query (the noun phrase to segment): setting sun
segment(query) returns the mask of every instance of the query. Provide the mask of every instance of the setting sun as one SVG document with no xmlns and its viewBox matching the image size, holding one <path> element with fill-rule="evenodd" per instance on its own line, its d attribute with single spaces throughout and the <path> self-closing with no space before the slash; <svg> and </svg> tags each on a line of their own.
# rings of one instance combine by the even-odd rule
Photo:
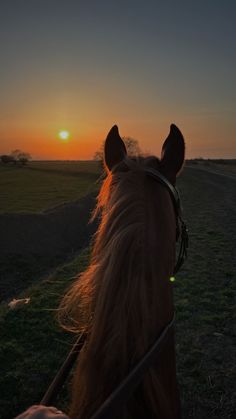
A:
<svg viewBox="0 0 236 419">
<path fill-rule="evenodd" d="M 70 133 L 66 130 L 61 130 L 58 135 L 61 140 L 68 140 L 70 135 Z"/>
</svg>

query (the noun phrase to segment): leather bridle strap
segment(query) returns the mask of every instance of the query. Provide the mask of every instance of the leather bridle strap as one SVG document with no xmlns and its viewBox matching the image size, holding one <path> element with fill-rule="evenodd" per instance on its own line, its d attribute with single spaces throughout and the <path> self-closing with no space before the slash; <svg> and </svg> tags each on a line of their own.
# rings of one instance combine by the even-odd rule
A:
<svg viewBox="0 0 236 419">
<path fill-rule="evenodd" d="M 180 240 L 181 240 L 179 249 L 178 258 L 174 268 L 173 275 L 177 273 L 182 266 L 184 262 L 187 257 L 188 241 L 188 232 L 186 224 L 182 217 L 182 212 L 179 193 L 177 189 L 170 183 L 166 177 L 161 174 L 158 170 L 150 168 L 145 168 L 145 172 L 154 179 L 160 183 L 165 186 L 170 194 L 174 206 L 176 217 L 176 229 L 180 228 Z"/>
<path fill-rule="evenodd" d="M 161 174 L 158 170 L 147 167 L 146 169 L 145 167 L 145 172 L 157 181 L 165 186 L 168 190 L 171 196 L 174 206 L 176 212 L 179 217 L 181 214 L 180 198 L 179 195 L 178 191 L 168 180 L 165 176 Z"/>
<path fill-rule="evenodd" d="M 175 321 L 175 312 L 172 319 L 162 332 L 155 342 L 136 365 L 119 385 L 105 401 L 91 418 L 92 419 L 101 419 L 111 418 L 111 412 L 118 408 L 121 403 L 124 404 L 128 399 L 139 383 L 142 379 L 146 369 L 150 367 L 156 355 L 161 348 L 161 345 L 164 340 L 173 326 Z M 77 340 L 47 391 L 40 402 L 41 405 L 49 406 L 53 404 L 76 360 L 83 346 L 86 339 L 86 335 L 81 335 Z"/>
<path fill-rule="evenodd" d="M 72 368 L 83 346 L 86 339 L 86 335 L 80 335 L 73 346 L 66 359 L 57 373 L 43 397 L 39 404 L 47 406 L 54 404 L 53 403 L 62 387 L 66 380 L 68 375 Z"/>
<path fill-rule="evenodd" d="M 173 273 L 174 275 L 179 271 L 182 266 L 184 262 L 187 257 L 188 241 L 189 241 L 188 236 L 188 232 L 187 227 L 184 221 L 181 218 L 181 240 L 178 257 L 176 264 L 174 268 L 174 272 Z"/>
<path fill-rule="evenodd" d="M 118 386 L 91 417 L 90 419 L 111 419 L 116 411 L 120 408 L 120 406 L 125 404 L 135 390 L 135 389 L 142 379 L 145 373 L 151 366 L 154 361 L 157 354 L 161 349 L 161 345 L 165 339 L 168 335 L 174 324 L 175 320 L 175 312 L 172 319 L 168 324 L 162 332 L 155 342 L 136 365 Z"/>
</svg>

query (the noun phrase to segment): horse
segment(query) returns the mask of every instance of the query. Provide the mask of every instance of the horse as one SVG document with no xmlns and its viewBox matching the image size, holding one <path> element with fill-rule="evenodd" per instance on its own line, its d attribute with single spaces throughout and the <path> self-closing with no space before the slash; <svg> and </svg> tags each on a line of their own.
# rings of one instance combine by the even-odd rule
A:
<svg viewBox="0 0 236 419">
<path fill-rule="evenodd" d="M 143 156 L 129 157 L 117 126 L 112 127 L 107 136 L 104 147 L 104 160 L 106 171 L 106 177 L 103 181 L 92 218 L 99 217 L 99 225 L 94 239 L 89 266 L 78 278 L 63 298 L 60 308 L 60 320 L 64 327 L 78 334 L 86 334 L 86 340 L 77 361 L 72 386 L 72 397 L 69 415 L 70 419 L 89 419 L 126 376 L 131 369 L 141 358 L 171 320 L 174 314 L 173 285 L 170 279 L 173 274 L 175 263 L 176 242 L 179 232 L 177 226 L 176 213 L 171 195 L 165 186 L 148 174 L 158 172 L 174 189 L 177 177 L 181 172 L 184 164 L 185 144 L 181 131 L 172 123 L 168 137 L 164 141 L 160 159 L 154 156 Z M 172 328 L 163 347 L 126 404 L 118 409 L 110 418 L 135 419 L 153 418 L 166 419 L 181 419 L 180 397 L 176 375 L 175 338 Z"/>
</svg>

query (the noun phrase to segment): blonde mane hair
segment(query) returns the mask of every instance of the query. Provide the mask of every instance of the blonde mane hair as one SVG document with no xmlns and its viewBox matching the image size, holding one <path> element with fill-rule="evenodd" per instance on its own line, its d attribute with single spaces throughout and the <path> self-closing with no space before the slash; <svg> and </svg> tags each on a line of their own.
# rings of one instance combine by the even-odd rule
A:
<svg viewBox="0 0 236 419">
<path fill-rule="evenodd" d="M 136 161 L 128 159 L 120 165 L 114 173 L 109 172 L 101 188 L 94 217 L 101 213 L 101 221 L 96 235 L 90 263 L 88 269 L 82 273 L 62 302 L 61 309 L 72 324 L 65 326 L 77 333 L 87 333 L 86 346 L 80 355 L 76 372 L 71 417 L 84 419 L 88 418 L 122 380 L 135 362 L 143 355 L 155 338 L 163 322 L 163 302 L 169 305 L 169 320 L 173 312 L 172 302 L 170 298 L 170 286 L 167 281 L 174 268 L 175 218 L 171 201 L 167 191 L 154 180 L 148 178 L 144 170 L 147 164 L 158 167 L 158 160 L 137 158 Z M 145 377 L 144 394 L 145 401 L 153 413 L 159 410 L 156 397 L 160 395 L 159 381 L 153 368 Z M 158 243 L 163 233 L 162 223 L 165 223 L 166 242 Z M 167 295 L 163 296 L 163 288 L 167 289 Z M 124 409 L 128 418 L 128 408 Z"/>
<path fill-rule="evenodd" d="M 159 169 L 160 161 L 154 157 L 139 157 L 130 159 L 126 157 L 109 172 L 102 185 L 93 218 L 100 216 L 100 222 L 95 238 L 90 262 L 86 271 L 79 275 L 75 283 L 63 299 L 59 312 L 61 323 L 68 329 L 78 334 L 87 333 L 86 342 L 79 356 L 74 376 L 72 400 L 69 416 L 73 419 L 88 419 L 105 400 L 128 373 L 132 367 L 143 355 L 172 317 L 173 309 L 172 287 L 169 278 L 173 271 L 175 260 L 175 247 L 176 221 L 173 205 L 167 189 L 145 173 L 146 166 Z M 143 380 L 125 406 L 122 406 L 117 415 L 118 418 L 178 418 L 174 414 L 175 373 L 174 352 L 174 343 L 171 337 L 163 356 L 173 357 L 163 372 L 163 358 L 159 357 L 154 365 L 147 371 Z M 168 397 L 168 387 L 172 396 Z"/>
</svg>

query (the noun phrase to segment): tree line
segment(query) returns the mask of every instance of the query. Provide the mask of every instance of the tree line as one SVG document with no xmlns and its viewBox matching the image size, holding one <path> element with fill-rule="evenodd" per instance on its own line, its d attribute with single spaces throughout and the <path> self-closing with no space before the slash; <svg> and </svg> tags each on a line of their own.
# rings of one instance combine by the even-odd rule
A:
<svg viewBox="0 0 236 419">
<path fill-rule="evenodd" d="M 32 158 L 30 154 L 21 150 L 17 149 L 15 150 L 13 150 L 10 154 L 6 155 L 2 155 L 1 154 L 0 159 L 3 164 L 15 164 L 26 165 Z"/>
<path fill-rule="evenodd" d="M 4 164 L 15 164 L 25 165 L 32 159 L 31 155 L 27 152 L 21 151 L 23 150 L 15 149 L 17 150 L 13 150 L 10 154 L 0 156 L 0 161 Z M 130 137 L 121 137 L 124 142 L 129 156 L 134 157 L 140 154 L 141 150 L 139 145 L 138 140 L 135 139 Z M 105 140 L 101 145 L 99 149 L 94 153 L 93 159 L 97 161 L 103 161 L 104 150 L 104 146 Z"/>
</svg>

